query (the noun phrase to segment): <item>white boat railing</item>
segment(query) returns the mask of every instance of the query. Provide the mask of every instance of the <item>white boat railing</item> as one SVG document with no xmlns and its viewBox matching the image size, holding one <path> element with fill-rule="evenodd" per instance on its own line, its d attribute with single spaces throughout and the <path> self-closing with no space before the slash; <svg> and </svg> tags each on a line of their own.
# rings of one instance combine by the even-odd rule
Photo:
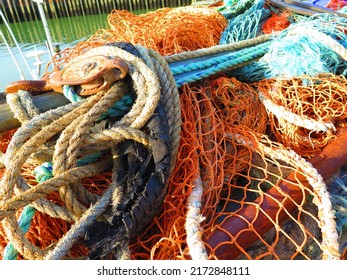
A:
<svg viewBox="0 0 347 280">
<path fill-rule="evenodd" d="M 16 67 L 19 73 L 20 77 L 21 80 L 25 80 L 25 76 L 22 70 L 11 49 L 2 31 L 0 29 L 0 36 L 5 44 L 6 47 Z"/>
<path fill-rule="evenodd" d="M 2 10 L 0 10 L 0 16 L 5 24 L 6 28 L 12 39 L 23 61 L 24 62 L 18 61 L 13 52 L 3 32 L 0 30 L 0 38 L 4 43 L 19 73 L 20 80 L 25 80 L 27 79 L 22 68 L 23 62 L 29 73 L 32 79 L 39 79 L 41 67 L 45 62 L 41 60 L 41 56 L 47 53 L 47 51 L 40 50 L 36 50 L 29 52 L 24 55 L 16 38 Z M 51 35 L 46 16 L 44 10 L 43 6 L 44 0 L 31 0 L 37 3 L 40 15 L 41 21 L 42 21 L 47 41 L 46 46 L 51 59 L 55 53 L 54 49 Z M 31 69 L 26 58 L 35 58 L 34 67 L 35 65 L 36 69 Z"/>
<path fill-rule="evenodd" d="M 54 53 L 54 49 L 51 35 L 47 20 L 44 10 L 43 6 L 44 0 L 32 0 L 32 1 L 37 3 L 40 15 L 41 21 L 42 21 L 46 36 L 49 50 L 50 52 L 51 57 L 52 57 Z"/>
<path fill-rule="evenodd" d="M 8 23 L 1 9 L 0 11 L 0 15 L 11 37 L 17 48 L 20 55 L 23 60 L 24 63 L 32 77 L 33 79 L 34 77 L 31 72 L 30 68 L 26 59 L 25 58 L 23 53 Z M 22 70 L 19 65 L 20 65 L 16 59 L 11 51 L 10 50 L 10 54 L 20 73 L 20 75 L 21 79 L 25 79 L 25 77 Z M 2 32 L 2 39 L 9 50 L 9 45 L 5 38 L 4 34 Z M 18 64 L 18 68 L 17 66 Z"/>
</svg>

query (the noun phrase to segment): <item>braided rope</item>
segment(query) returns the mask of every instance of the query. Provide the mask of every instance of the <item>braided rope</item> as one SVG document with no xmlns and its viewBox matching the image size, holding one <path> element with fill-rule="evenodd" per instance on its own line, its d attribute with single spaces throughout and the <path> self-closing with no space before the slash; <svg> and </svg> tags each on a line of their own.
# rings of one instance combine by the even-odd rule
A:
<svg viewBox="0 0 347 280">
<path fill-rule="evenodd" d="M 36 210 L 33 206 L 28 205 L 24 207 L 22 212 L 18 220 L 19 227 L 22 229 L 23 233 L 26 233 L 29 229 Z M 51 165 L 47 164 L 43 164 L 43 165 L 36 168 L 35 167 L 34 173 L 38 182 L 42 182 L 47 180 L 53 177 Z M 5 248 L 4 251 L 4 259 L 11 260 L 15 260 L 18 256 L 18 252 L 10 242 Z"/>
<path fill-rule="evenodd" d="M 262 35 L 255 38 L 250 39 L 230 44 L 223 45 L 219 45 L 212 47 L 206 48 L 202 48 L 198 50 L 194 51 L 183 52 L 175 55 L 165 56 L 165 59 L 171 66 L 173 62 L 177 62 L 190 59 L 197 58 L 205 56 L 211 56 L 215 54 L 226 53 L 237 50 L 256 45 L 272 40 L 277 33 Z"/>
<path fill-rule="evenodd" d="M 115 56 L 120 57 L 129 63 L 129 73 L 134 83 L 133 86 L 138 96 L 136 102 L 131 109 L 120 121 L 115 123 L 114 126 L 130 126 L 134 128 L 141 128 L 144 124 L 153 113 L 157 105 L 160 98 L 159 79 L 149 66 L 141 59 L 120 48 L 112 46 L 103 46 L 92 49 L 84 55 L 82 55 L 78 58 L 81 59 L 101 53 L 106 56 Z"/>
<path fill-rule="evenodd" d="M 200 225 L 204 218 L 200 213 L 201 205 L 202 207 L 201 201 L 203 190 L 202 184 L 200 176 L 194 180 L 194 186 L 189 196 L 187 205 L 188 209 L 186 219 L 185 227 L 187 235 L 187 243 L 189 250 L 189 252 L 193 260 L 207 260 L 208 258 L 207 252 L 204 244 L 201 237 L 203 233 L 202 229 Z"/>
<path fill-rule="evenodd" d="M 253 39 L 246 40 L 227 45 L 220 45 L 195 51 L 186 52 L 179 54 L 165 57 L 166 61 L 168 61 L 170 68 L 174 75 L 178 88 L 184 84 L 191 83 L 208 77 L 217 73 L 241 67 L 250 63 L 256 59 L 258 59 L 266 53 L 271 40 L 274 34 L 257 37 Z"/>
<path fill-rule="evenodd" d="M 118 188 L 119 186 L 114 179 L 112 183 L 109 187 L 93 206 L 86 210 L 78 221 L 72 227 L 69 231 L 57 244 L 53 250 L 48 253 L 45 257 L 46 260 L 53 259 L 60 259 L 65 256 L 68 251 L 71 247 L 78 239 L 80 235 L 84 233 L 90 224 L 95 221 L 96 218 L 102 214 L 111 201 L 115 209 L 120 202 L 123 196 L 123 192 Z M 138 131 L 141 136 L 142 142 L 148 144 L 148 137 L 144 132 Z M 131 140 L 131 134 L 126 133 L 127 128 L 119 128 L 119 130 L 123 130 L 126 132 L 121 135 L 125 138 L 123 139 Z M 118 170 L 114 169 L 114 173 Z M 126 137 L 130 135 L 130 138 Z"/>
<path fill-rule="evenodd" d="M 64 130 L 57 141 L 55 150 L 53 156 L 53 172 L 55 176 L 77 166 L 77 157 L 81 148 L 80 145 L 82 138 L 88 131 L 97 119 L 115 103 L 119 100 L 123 93 L 127 91 L 126 87 L 122 86 L 123 83 L 115 83 L 108 92 L 102 92 L 103 96 L 99 100 L 97 104 L 89 111 L 85 114 L 77 118 L 68 125 Z M 78 200 L 71 189 L 66 185 L 59 188 L 60 197 L 63 201 L 69 211 L 79 217 L 87 210 Z"/>
<path fill-rule="evenodd" d="M 316 121 L 316 120 L 290 112 L 283 106 L 277 105 L 264 95 L 262 92 L 258 91 L 259 96 L 260 100 L 268 111 L 275 115 L 279 120 L 284 120 L 288 123 L 296 125 L 310 130 L 319 132 L 320 131 L 324 132 L 331 131 L 335 131 L 336 129 L 333 123 Z"/>
<path fill-rule="evenodd" d="M 175 79 L 168 64 L 162 56 L 158 53 L 152 50 L 148 50 L 150 56 L 153 62 L 153 64 L 160 78 L 160 85 L 162 93 L 161 100 L 162 98 L 164 105 L 166 113 L 167 112 L 166 116 L 168 116 L 168 125 L 170 130 L 171 150 L 172 157 L 171 158 L 171 167 L 170 174 L 175 166 L 176 159 L 176 155 L 178 154 L 180 135 L 181 127 L 181 113 L 179 95 Z M 138 49 L 144 47 L 140 46 L 137 46 Z"/>
<path fill-rule="evenodd" d="M 36 211 L 34 207 L 30 206 L 26 206 L 23 210 L 19 218 L 18 223 L 20 228 L 22 229 L 23 233 L 26 233 L 29 229 L 31 222 L 32 219 Z M 15 248 L 11 243 L 8 243 L 4 250 L 4 260 L 13 260 L 17 259 L 18 255 L 18 251 Z"/>
<path fill-rule="evenodd" d="M 31 119 L 35 116 L 39 115 L 39 111 L 35 106 L 33 103 L 29 93 L 25 91 L 24 91 L 19 90 L 17 94 L 10 94 L 6 95 L 6 99 L 16 119 L 18 119 L 21 123 L 25 123 Z"/>
<path fill-rule="evenodd" d="M 62 258 L 80 235 L 105 209 L 111 200 L 114 210 L 123 196 L 121 191 L 114 182 L 101 197 L 84 198 L 96 200 L 93 207 L 86 209 L 76 195 L 80 191 L 72 191 L 70 187 L 78 183 L 81 179 L 102 173 L 112 166 L 108 160 L 77 167 L 77 157 L 100 150 L 106 150 L 127 139 L 131 139 L 149 147 L 148 136 L 139 130 L 147 121 L 154 111 L 162 95 L 170 126 L 171 142 L 174 148 L 171 157 L 175 159 L 178 147 L 180 128 L 180 114 L 178 92 L 172 75 L 164 59 L 153 52 L 146 52 L 144 48 L 140 50 L 143 60 L 119 48 L 106 46 L 90 50 L 86 56 L 101 52 L 105 55 L 122 57 L 129 63 L 129 73 L 133 81 L 133 87 L 137 96 L 137 100 L 126 115 L 112 125 L 109 129 L 93 130 L 96 121 L 118 100 L 128 91 L 121 82 L 116 83 L 108 92 L 102 92 L 83 100 L 79 99 L 75 102 L 47 112 L 33 118 L 22 125 L 14 136 L 7 150 L 4 162 L 6 169 L 2 182 L 0 209 L 0 215 L 6 235 L 15 249 L 27 259 L 55 259 Z M 61 217 L 60 209 L 64 212 L 63 219 L 76 221 L 74 225 L 70 230 L 56 245 L 43 250 L 30 243 L 24 235 L 23 229 L 18 225 L 15 216 L 16 211 L 30 203 L 32 207 L 38 208 L 46 213 Z M 55 146 L 52 160 L 54 178 L 42 177 L 44 181 L 33 187 L 28 185 L 20 173 L 21 166 L 53 136 L 60 134 Z M 64 207 L 54 207 L 43 198 L 46 194 L 59 189 L 61 198 L 64 202 Z M 121 258 L 129 258 L 129 252 L 126 248 L 128 243 L 123 241 L 119 243 L 122 249 Z M 84 191 L 83 195 L 88 196 Z M 19 188 L 14 187 L 19 184 Z"/>
<path fill-rule="evenodd" d="M 258 55 L 258 53 L 261 54 L 263 53 L 262 48 L 266 48 L 268 46 L 268 42 L 264 42 L 256 46 L 247 48 L 246 49 L 242 49 L 236 52 L 223 54 L 219 54 L 218 56 L 213 56 L 201 61 L 197 61 L 195 62 L 190 60 L 187 64 L 184 60 L 184 64 L 180 63 L 176 66 L 177 65 L 171 65 L 171 70 L 174 75 L 180 74 L 192 71 L 211 67 L 229 60 L 235 60 L 235 64 L 244 63 L 245 58 L 242 57 L 244 56 L 248 57 L 248 55 L 253 54 L 256 58 Z"/>
<path fill-rule="evenodd" d="M 211 58 L 204 61 L 200 61 L 195 63 L 190 63 L 180 66 L 175 67 L 171 67 L 172 71 L 176 74 L 175 78 L 177 86 L 179 87 L 185 84 L 194 82 L 210 76 L 223 71 L 230 70 L 240 67 L 246 63 L 260 57 L 266 53 L 271 42 L 266 42 L 256 46 L 240 50 L 234 53 L 228 54 L 224 56 L 220 56 Z"/>
</svg>

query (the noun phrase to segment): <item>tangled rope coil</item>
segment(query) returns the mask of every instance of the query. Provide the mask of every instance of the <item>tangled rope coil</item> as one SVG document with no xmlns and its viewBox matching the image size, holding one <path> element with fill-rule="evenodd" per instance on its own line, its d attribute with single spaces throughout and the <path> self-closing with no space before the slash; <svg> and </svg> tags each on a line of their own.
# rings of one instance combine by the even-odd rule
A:
<svg viewBox="0 0 347 280">
<path fill-rule="evenodd" d="M 66 105 L 36 116 L 30 114 L 19 119 L 24 122 L 13 137 L 7 150 L 4 163 L 6 168 L 1 184 L 0 216 L 7 238 L 18 252 L 26 259 L 60 259 L 64 257 L 75 242 L 79 240 L 91 248 L 90 258 L 100 258 L 109 254 L 122 258 L 127 257 L 126 243 L 138 233 L 158 209 L 166 192 L 166 181 L 174 165 L 178 147 L 180 128 L 180 109 L 177 89 L 172 75 L 164 59 L 159 55 L 140 46 L 135 47 L 137 53 L 133 54 L 112 44 L 92 49 L 81 56 L 101 53 L 106 56 L 123 58 L 129 65 L 129 77 L 125 80 L 117 82 L 107 91 L 102 91 L 84 100 Z M 74 223 L 71 229 L 55 244 L 43 249 L 32 244 L 25 236 L 16 219 L 16 212 L 29 204 L 40 212 Z M 142 183 L 142 189 L 134 187 L 129 174 L 119 175 L 126 172 L 124 161 L 126 157 L 119 147 L 127 140 L 132 140 L 124 144 L 140 151 L 145 150 L 146 166 L 139 167 L 146 176 Z M 33 186 L 21 176 L 21 167 L 33 159 L 40 162 L 51 161 L 53 177 L 43 181 Z M 101 196 L 90 194 L 81 184 L 81 179 L 112 169 L 112 183 Z M 100 117 L 104 113 L 125 95 L 132 92 L 132 88 L 136 95 L 136 100 L 129 112 L 119 119 L 113 120 L 99 121 Z M 109 231 L 112 226 L 119 231 L 112 237 L 114 245 L 107 248 L 100 246 L 100 237 L 104 237 L 100 225 Z M 20 102 L 20 98 L 8 98 L 16 116 L 25 115 L 26 107 Z M 63 206 L 58 205 L 45 198 L 47 194 L 58 190 Z M 105 153 L 98 159 L 79 166 L 77 161 L 99 152 Z M 124 251 L 119 254 L 114 251 L 118 243 Z M 46 152 L 54 144 L 54 151 Z"/>
</svg>

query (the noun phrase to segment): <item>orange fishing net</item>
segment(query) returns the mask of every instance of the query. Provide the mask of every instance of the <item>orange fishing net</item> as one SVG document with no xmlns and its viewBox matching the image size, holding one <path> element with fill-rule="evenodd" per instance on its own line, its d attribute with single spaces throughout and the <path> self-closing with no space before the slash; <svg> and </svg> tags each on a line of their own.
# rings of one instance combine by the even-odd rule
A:
<svg viewBox="0 0 347 280">
<path fill-rule="evenodd" d="M 339 10 L 345 6 L 346 6 L 346 1 L 335 0 L 331 0 L 326 6 L 328 8 L 336 10 Z"/>
<path fill-rule="evenodd" d="M 258 83 L 257 86 L 260 93 L 264 94 L 264 98 L 269 98 L 277 108 L 270 113 L 272 130 L 281 142 L 286 144 L 286 146 L 291 148 L 301 155 L 307 157 L 311 157 L 321 150 L 336 137 L 335 132 L 338 129 L 346 126 L 347 109 L 346 111 L 347 97 L 345 93 L 347 82 L 345 77 L 331 74 L 327 74 L 316 77 L 298 77 L 291 79 L 274 79 L 264 80 Z M 292 120 L 295 116 L 297 120 Z M 287 115 L 293 113 L 296 115 Z"/>
<path fill-rule="evenodd" d="M 192 189 L 196 187 L 196 178 L 201 177 L 203 190 L 201 214 L 205 219 L 202 224 L 202 236 L 204 245 L 212 259 L 318 259 L 322 253 L 320 222 L 317 216 L 317 209 L 311 199 L 316 196 L 307 181 L 305 172 L 297 170 L 297 165 L 294 160 L 284 156 L 279 158 L 275 156 L 276 150 L 287 151 L 284 147 L 272 141 L 264 135 L 269 120 L 255 89 L 232 78 L 221 77 L 215 80 L 184 87 L 182 91 L 181 100 L 183 124 L 182 129 L 182 137 L 178 161 L 170 181 L 168 194 L 164 203 L 162 212 L 148 229 L 131 247 L 134 259 L 191 259 L 190 252 L 187 243 L 187 230 L 185 226 L 187 214 L 187 201 Z"/>
<path fill-rule="evenodd" d="M 142 15 L 137 16 L 125 11 L 119 11 L 115 10 L 107 17 L 112 30 L 116 35 L 118 41 L 124 41 L 143 45 L 153 49 L 164 55 L 168 55 L 180 52 L 194 50 L 215 45 L 219 42 L 221 33 L 227 25 L 226 19 L 219 13 L 215 10 L 204 7 L 185 7 L 172 9 L 162 9 Z"/>
<path fill-rule="evenodd" d="M 227 25 L 227 20 L 216 10 L 205 7 L 183 7 L 181 8 L 164 8 L 144 14 L 137 15 L 125 10 L 113 10 L 108 17 L 108 22 L 111 29 L 103 30 L 99 30 L 85 42 L 78 43 L 75 48 L 71 49 L 67 48 L 55 57 L 55 64 L 59 65 L 79 55 L 87 49 L 103 45 L 110 42 L 127 42 L 135 44 L 140 44 L 156 51 L 163 55 L 168 55 L 176 53 L 210 47 L 218 44 L 221 33 Z"/>
<path fill-rule="evenodd" d="M 324 217 L 323 213 L 332 213 L 331 206 L 325 199 L 325 185 L 320 176 L 301 156 L 312 158 L 312 163 L 321 173 L 323 164 L 315 156 L 335 138 L 335 132 L 312 132 L 283 122 L 264 105 L 264 99 L 293 113 L 320 121 L 334 124 L 334 129 L 344 127 L 346 118 L 345 97 L 342 93 L 346 86 L 343 78 L 332 76 L 283 80 L 265 80 L 255 84 L 242 83 L 234 78 L 223 75 L 217 75 L 201 82 L 183 86 L 180 90 L 180 100 L 182 115 L 181 141 L 176 165 L 170 177 L 167 194 L 159 213 L 141 235 L 130 243 L 132 259 L 191 259 L 194 246 L 188 245 L 193 236 L 200 244 L 208 259 L 314 259 L 339 257 L 334 225 L 330 217 Z M 87 41 L 79 44 L 73 49 L 63 51 L 56 59 L 57 64 L 63 63 L 90 48 L 110 42 L 125 41 L 151 48 L 163 55 L 167 55 L 216 45 L 227 22 L 216 10 L 204 7 L 164 9 L 138 16 L 125 11 L 113 11 L 108 18 L 111 29 L 100 30 Z M 27 237 L 38 246 L 45 247 L 61 237 L 68 228 L 68 224 L 53 218 L 49 219 L 37 213 Z M 196 228 L 188 227 L 187 219 L 192 191 L 202 188 L 202 201 L 194 203 L 200 212 Z M 107 174 L 84 180 L 84 186 L 99 192 L 110 183 Z M 76 246 L 70 256 L 86 256 L 87 248 Z M 6 246 L 5 234 L 0 230 L 0 246 Z M 333 174 L 325 172 L 322 179 L 329 179 Z"/>
<path fill-rule="evenodd" d="M 258 98 L 255 91 L 249 86 L 241 83 L 234 79 L 222 78 L 210 82 L 205 80 L 205 83 L 186 86 L 182 89 L 181 101 L 182 115 L 182 125 L 181 142 L 178 161 L 169 184 L 169 193 L 164 202 L 162 213 L 132 247 L 133 257 L 138 258 L 167 259 L 189 259 L 189 253 L 186 246 L 185 222 L 187 208 L 182 206 L 187 204 L 187 199 L 192 190 L 196 178 L 200 176 L 204 188 L 203 215 L 207 217 L 210 222 L 220 210 L 220 200 L 226 190 L 225 185 L 226 181 L 235 179 L 234 175 L 244 169 L 251 157 L 251 152 L 240 145 L 234 144 L 232 140 L 228 138 L 228 132 L 239 125 L 243 128 L 251 127 L 256 131 L 265 132 L 267 121 L 267 115 Z M 258 113 L 252 115 L 245 113 L 250 111 Z M 237 157 L 242 158 L 242 161 L 236 161 Z"/>
<path fill-rule="evenodd" d="M 268 18 L 264 23 L 262 27 L 262 30 L 264 34 L 270 34 L 273 32 L 277 31 L 281 31 L 288 27 L 290 25 L 290 21 L 288 19 L 290 15 L 290 13 L 285 11 L 286 12 L 284 12 L 280 14 L 272 13 L 271 17 Z"/>
<path fill-rule="evenodd" d="M 107 30 L 99 30 L 88 40 L 79 44 L 73 49 L 67 48 L 54 57 L 54 67 L 61 65 L 86 51 L 91 48 L 103 45 L 104 43 L 123 41 L 134 43 L 139 43 L 154 49 L 164 55 L 189 50 L 193 50 L 212 46 L 218 43 L 220 34 L 227 24 L 225 18 L 216 11 L 205 7 L 200 7 L 192 8 L 189 7 L 185 8 L 166 8 L 162 9 L 142 15 L 134 15 L 127 11 L 120 11 L 114 10 L 109 16 L 109 22 L 111 29 Z M 53 218 L 48 215 L 36 211 L 30 228 L 26 235 L 29 241 L 35 245 L 44 248 L 57 241 L 67 232 L 71 225 L 62 219 Z M 89 191 L 99 194 L 110 184 L 110 178 L 111 174 L 106 173 L 96 177 L 84 179 L 83 184 Z M 69 257 L 86 256 L 88 251 L 85 247 L 78 245 L 71 250 Z M 10 131 L 2 135 L 1 142 L 1 146 L 2 152 L 5 152 L 8 144 L 15 131 Z M 27 179 L 32 178 L 31 183 L 34 187 L 37 183 L 32 173 L 35 166 L 28 166 L 22 175 Z M 7 245 L 6 236 L 0 224 L 0 249 L 2 255 L 4 247 Z M 51 194 L 49 199 L 59 203 L 59 195 Z M 52 63 L 47 66 L 44 77 L 50 75 L 49 67 Z M 202 36 L 201 32 L 206 33 Z M 0 254 L 0 258 L 4 257 Z"/>
</svg>

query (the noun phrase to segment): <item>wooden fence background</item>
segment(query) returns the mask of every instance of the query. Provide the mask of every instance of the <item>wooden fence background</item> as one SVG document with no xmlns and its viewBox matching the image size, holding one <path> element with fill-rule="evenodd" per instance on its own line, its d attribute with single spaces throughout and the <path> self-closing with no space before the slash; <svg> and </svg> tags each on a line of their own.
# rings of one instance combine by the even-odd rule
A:
<svg viewBox="0 0 347 280">
<path fill-rule="evenodd" d="M 78 15 L 84 15 L 108 13 L 113 9 L 126 10 L 136 13 L 152 10 L 164 7 L 174 7 L 190 5 L 193 0 L 44 0 L 44 9 L 48 18 L 53 18 L 68 17 Z M 0 0 L 0 8 L 9 22 L 18 22 L 36 20 L 40 19 L 38 11 L 37 4 L 30 0 Z"/>
</svg>

